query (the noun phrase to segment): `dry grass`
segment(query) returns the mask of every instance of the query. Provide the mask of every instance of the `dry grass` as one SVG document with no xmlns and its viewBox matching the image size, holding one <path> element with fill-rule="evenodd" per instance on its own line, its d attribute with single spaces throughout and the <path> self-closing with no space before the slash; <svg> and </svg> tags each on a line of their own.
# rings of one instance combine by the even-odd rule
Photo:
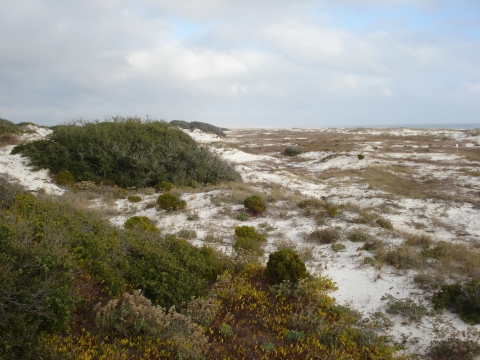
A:
<svg viewBox="0 0 480 360">
<path fill-rule="evenodd" d="M 19 134 L 7 133 L 2 133 L 4 134 L 0 134 L 0 148 L 5 146 L 12 145 L 16 145 L 20 143 L 21 141 L 19 136 L 17 135 Z"/>
</svg>

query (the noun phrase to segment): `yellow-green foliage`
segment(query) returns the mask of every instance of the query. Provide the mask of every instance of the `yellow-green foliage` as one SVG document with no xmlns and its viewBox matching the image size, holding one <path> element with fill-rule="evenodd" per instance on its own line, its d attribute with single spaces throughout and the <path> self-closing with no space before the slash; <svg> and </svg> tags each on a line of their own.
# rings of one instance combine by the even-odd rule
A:
<svg viewBox="0 0 480 360">
<path fill-rule="evenodd" d="M 56 176 L 56 181 L 59 185 L 70 186 L 74 185 L 75 181 L 73 174 L 72 174 L 67 170 L 62 170 L 58 172 Z"/>
<path fill-rule="evenodd" d="M 252 226 L 239 226 L 235 227 L 235 235 L 238 237 L 246 238 L 250 238 L 261 242 L 265 242 L 266 240 L 265 236 L 262 234 L 257 232 L 255 228 Z"/>
<path fill-rule="evenodd" d="M 144 216 L 134 216 L 125 221 L 124 226 L 125 229 L 133 229 L 138 228 L 144 231 L 156 232 L 160 231 L 158 229 L 154 224 L 148 217 Z"/>
<path fill-rule="evenodd" d="M 169 191 L 173 189 L 173 185 L 171 182 L 165 181 L 161 181 L 155 185 L 155 189 L 159 191 L 166 190 L 164 191 Z"/>
<path fill-rule="evenodd" d="M 168 192 L 166 192 L 158 197 L 157 202 L 160 208 L 168 211 L 172 211 L 186 208 L 187 204 L 185 200 L 181 200 L 175 195 Z"/>
<path fill-rule="evenodd" d="M 137 202 L 138 202 L 142 201 L 142 197 L 138 195 L 132 195 L 127 197 L 128 201 L 136 203 Z"/>
<path fill-rule="evenodd" d="M 335 300 L 326 294 L 336 287 L 329 279 L 322 277 L 301 280 L 295 285 L 285 283 L 275 286 L 269 286 L 264 274 L 264 268 L 257 264 L 250 264 L 240 274 L 226 273 L 218 278 L 213 290 L 220 303 L 216 318 L 208 330 L 210 334 L 210 349 L 207 359 L 342 359 L 396 359 L 394 350 L 385 338 L 376 334 L 376 324 L 364 321 L 360 314 L 342 306 L 335 304 Z"/>
<path fill-rule="evenodd" d="M 241 249 L 251 251 L 256 254 L 261 256 L 264 252 L 261 248 L 261 242 L 266 242 L 266 239 L 264 235 L 257 232 L 253 226 L 237 226 L 235 229 L 235 234 L 237 238 L 233 248 L 237 250 Z"/>
<path fill-rule="evenodd" d="M 253 195 L 244 199 L 244 206 L 248 209 L 249 209 L 255 213 L 261 213 L 265 211 L 266 207 L 262 199 L 259 195 Z"/>
<path fill-rule="evenodd" d="M 48 336 L 55 342 L 53 334 L 66 330 L 67 326 L 78 326 L 69 323 L 71 318 L 84 323 L 89 321 L 90 300 L 118 296 L 128 289 L 142 289 L 145 295 L 156 304 L 166 308 L 185 303 L 206 293 L 208 282 L 214 280 L 225 268 L 223 261 L 212 248 L 196 248 L 185 241 L 136 228 L 125 230 L 115 228 L 92 212 L 77 210 L 67 203 L 54 203 L 45 198 L 36 198 L 32 195 L 21 192 L 0 180 L 0 334 L 0 358 L 14 359 L 47 358 L 44 352 L 43 336 Z M 108 341 L 87 331 L 77 338 L 58 340 L 73 344 L 77 341 L 91 341 L 100 353 L 107 349 L 136 341 L 133 337 L 125 342 Z M 140 347 L 150 348 L 149 343 L 140 341 Z M 168 347 L 167 353 L 174 353 L 175 347 Z M 92 279 L 86 282 L 83 278 Z"/>
<path fill-rule="evenodd" d="M 250 251 L 260 256 L 264 254 L 264 252 L 259 241 L 255 240 L 256 239 L 242 237 L 238 237 L 236 241 L 233 246 L 235 250 L 243 249 L 244 250 Z"/>
</svg>

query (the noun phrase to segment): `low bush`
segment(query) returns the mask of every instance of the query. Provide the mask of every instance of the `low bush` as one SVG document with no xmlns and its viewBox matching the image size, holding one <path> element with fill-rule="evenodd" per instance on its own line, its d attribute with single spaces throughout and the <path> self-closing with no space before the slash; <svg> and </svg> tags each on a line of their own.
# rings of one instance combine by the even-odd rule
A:
<svg viewBox="0 0 480 360">
<path fill-rule="evenodd" d="M 364 257 L 363 262 L 365 264 L 372 265 L 372 267 L 375 263 L 375 259 L 371 257 Z"/>
<path fill-rule="evenodd" d="M 259 195 L 253 195 L 244 199 L 244 206 L 248 209 L 257 214 L 261 213 L 265 211 L 266 207 L 262 199 Z"/>
<path fill-rule="evenodd" d="M 440 290 L 440 291 L 435 294 L 432 301 L 436 309 L 442 309 L 447 308 L 460 315 L 464 321 L 470 324 L 480 324 L 480 281 L 477 279 L 473 279 L 463 285 L 459 283 L 451 285 L 443 285 Z"/>
<path fill-rule="evenodd" d="M 426 355 L 432 360 L 472 360 L 477 359 L 480 354 L 480 347 L 479 336 L 469 336 L 465 331 L 463 335 L 457 336 L 453 334 L 445 338 L 433 340 L 427 349 Z"/>
<path fill-rule="evenodd" d="M 155 225 L 152 220 L 145 216 L 134 216 L 125 221 L 124 226 L 125 229 L 139 229 L 143 231 L 156 232 L 160 231 L 159 230 Z"/>
<path fill-rule="evenodd" d="M 260 256 L 264 254 L 264 252 L 262 248 L 261 247 L 261 243 L 258 241 L 252 238 L 238 237 L 236 241 L 233 246 L 235 250 L 241 249 L 245 250 L 250 251 Z"/>
<path fill-rule="evenodd" d="M 168 191 L 172 190 L 174 186 L 173 185 L 171 182 L 165 181 L 161 181 L 155 185 L 155 189 L 158 191 Z"/>
<path fill-rule="evenodd" d="M 365 159 L 363 158 L 366 157 L 362 154 L 358 154 L 357 156 L 359 160 Z"/>
<path fill-rule="evenodd" d="M 284 149 L 283 153 L 285 156 L 289 156 L 292 157 L 300 154 L 303 152 L 300 149 L 296 148 L 289 147 L 289 148 Z"/>
<path fill-rule="evenodd" d="M 387 313 L 396 315 L 399 314 L 407 318 L 411 321 L 420 322 L 423 317 L 430 314 L 425 306 L 420 304 L 409 298 L 401 299 L 396 298 L 390 294 L 386 294 L 381 297 L 381 301 L 386 301 L 385 307 Z"/>
<path fill-rule="evenodd" d="M 142 197 L 138 195 L 132 195 L 127 197 L 128 201 L 135 203 L 142 201 Z"/>
<path fill-rule="evenodd" d="M 175 195 L 168 192 L 166 192 L 158 197 L 157 202 L 160 208 L 169 211 L 173 211 L 177 210 L 184 209 L 186 208 L 187 204 L 185 200 L 181 200 Z"/>
<path fill-rule="evenodd" d="M 75 179 L 72 173 L 71 173 L 67 170 L 60 170 L 56 175 L 56 180 L 57 184 L 65 186 L 73 186 L 75 183 Z"/>
<path fill-rule="evenodd" d="M 237 226 L 234 231 L 236 236 L 239 237 L 246 238 L 250 238 L 260 242 L 266 242 L 266 237 L 262 234 L 257 232 L 255 228 L 252 226 Z"/>
<path fill-rule="evenodd" d="M 315 242 L 321 244 L 330 244 L 335 242 L 340 239 L 339 238 L 339 231 L 334 228 L 324 228 L 326 229 L 316 230 L 309 234 L 308 239 L 313 242 Z"/>
<path fill-rule="evenodd" d="M 193 323 L 190 317 L 179 313 L 173 308 L 167 312 L 164 308 L 153 305 L 151 301 L 142 295 L 140 290 L 136 290 L 132 294 L 124 293 L 120 299 L 111 300 L 103 307 L 99 302 L 94 310 L 96 317 L 96 323 L 101 332 L 108 337 L 120 336 L 126 338 L 132 337 L 140 339 L 144 337 L 148 339 L 154 339 L 162 344 L 166 345 L 170 343 L 178 354 L 187 353 L 189 358 L 197 358 L 202 355 L 204 348 L 208 341 L 200 325 Z"/>
<path fill-rule="evenodd" d="M 292 283 L 296 283 L 300 280 L 308 277 L 305 265 L 296 252 L 290 249 L 283 249 L 270 254 L 265 271 L 265 275 L 270 282 L 274 284 L 278 284 L 284 281 L 288 281 Z"/>
</svg>

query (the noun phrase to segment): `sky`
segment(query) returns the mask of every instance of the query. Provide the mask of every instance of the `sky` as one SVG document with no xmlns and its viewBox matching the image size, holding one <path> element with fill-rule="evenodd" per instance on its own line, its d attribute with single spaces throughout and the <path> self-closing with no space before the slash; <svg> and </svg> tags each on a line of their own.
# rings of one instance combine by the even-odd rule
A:
<svg viewBox="0 0 480 360">
<path fill-rule="evenodd" d="M 17 123 L 27 121 L 43 125 L 55 125 L 74 119 L 103 119 L 116 115 L 149 117 L 154 119 L 200 121 L 224 127 L 300 127 L 480 123 L 480 1 L 476 0 L 294 0 L 88 0 L 76 1 L 54 0 L 0 0 L 0 117 Z"/>
</svg>

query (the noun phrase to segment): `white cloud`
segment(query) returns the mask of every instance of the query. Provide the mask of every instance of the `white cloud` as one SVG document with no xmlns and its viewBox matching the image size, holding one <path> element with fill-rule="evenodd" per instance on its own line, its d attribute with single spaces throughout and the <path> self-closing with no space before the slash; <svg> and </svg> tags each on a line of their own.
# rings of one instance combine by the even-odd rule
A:
<svg viewBox="0 0 480 360">
<path fill-rule="evenodd" d="M 291 126 L 293 118 L 296 125 L 318 125 L 319 113 L 322 119 L 342 119 L 353 124 L 360 115 L 352 110 L 361 108 L 371 122 L 383 121 L 385 113 L 397 107 L 404 114 L 417 108 L 425 115 L 424 106 L 430 106 L 431 122 L 457 111 L 460 98 L 463 113 L 473 122 L 480 107 L 478 85 L 480 81 L 480 42 L 449 29 L 412 30 L 401 25 L 357 29 L 335 26 L 324 20 L 337 16 L 334 9 L 318 11 L 318 6 L 329 1 L 308 0 L 297 2 L 284 0 L 246 1 L 136 1 L 90 0 L 81 2 L 8 0 L 0 4 L 0 116 L 16 121 L 30 120 L 50 124 L 76 117 L 100 117 L 121 113 L 127 114 L 215 122 L 226 126 L 261 125 Z M 442 6 L 442 1 L 397 0 L 389 5 L 372 0 L 355 5 L 364 9 L 404 5 L 415 6 L 424 11 Z M 176 32 L 179 18 L 196 24 L 194 33 L 188 38 L 179 37 Z M 352 5 L 353 1 L 341 0 L 344 6 Z"/>
</svg>

